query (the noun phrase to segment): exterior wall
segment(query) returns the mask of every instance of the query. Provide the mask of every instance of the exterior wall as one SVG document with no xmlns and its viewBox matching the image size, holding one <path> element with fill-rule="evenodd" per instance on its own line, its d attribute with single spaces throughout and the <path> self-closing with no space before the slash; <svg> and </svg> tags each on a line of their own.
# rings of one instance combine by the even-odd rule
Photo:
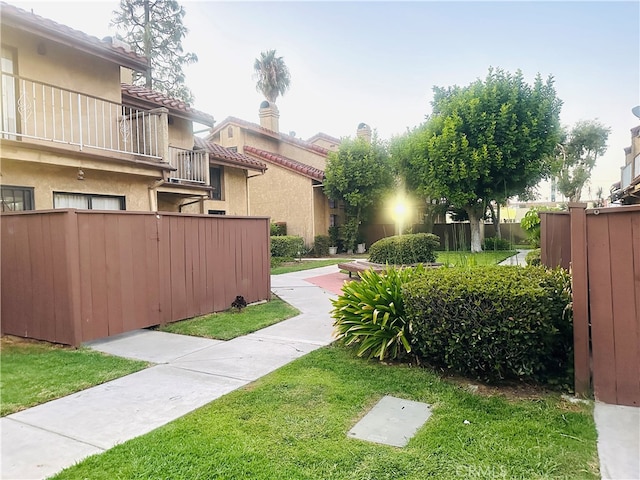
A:
<svg viewBox="0 0 640 480">
<path fill-rule="evenodd" d="M 207 199 L 204 203 L 204 213 L 208 213 L 209 210 L 213 210 L 224 211 L 226 215 L 249 215 L 247 204 L 247 180 L 245 170 L 224 165 L 223 168 L 224 175 L 222 181 L 222 200 L 217 200 Z"/>
<path fill-rule="evenodd" d="M 193 129 L 193 125 L 191 121 L 169 115 L 172 121 L 169 125 L 168 131 L 169 139 L 169 146 L 190 150 L 194 147 Z"/>
<path fill-rule="evenodd" d="M 328 200 L 321 186 L 313 187 L 314 218 L 314 236 L 319 235 L 328 235 L 329 221 L 329 207 Z"/>
<path fill-rule="evenodd" d="M 312 143 L 315 145 L 319 146 L 332 151 L 337 151 L 340 145 L 330 141 L 323 137 L 319 137 L 321 138 L 316 138 Z"/>
<path fill-rule="evenodd" d="M 121 99 L 120 84 L 120 69 L 118 65 L 39 37 L 35 35 L 17 31 L 10 27 L 2 27 L 2 45 L 12 48 L 17 52 L 17 74 L 23 77 L 102 98 L 119 103 Z M 44 55 L 38 54 L 38 44 L 44 46 Z"/>
<path fill-rule="evenodd" d="M 250 179 L 250 193 L 251 215 L 270 216 L 272 222 L 287 222 L 287 234 L 303 236 L 306 245 L 311 245 L 315 236 L 314 207 L 314 201 L 311 180 L 301 175 L 295 174 L 276 165 L 270 164 L 268 174 Z"/>
<path fill-rule="evenodd" d="M 156 179 L 147 171 L 138 171 L 136 175 L 131 173 L 133 169 L 115 165 L 124 171 L 106 171 L 99 169 L 94 169 L 89 161 L 65 157 L 57 157 L 50 152 L 42 154 L 51 157 L 52 163 L 42 163 L 18 161 L 6 158 L 4 147 L 0 172 L 3 184 L 17 186 L 34 188 L 34 205 L 36 210 L 53 208 L 53 192 L 80 193 L 125 196 L 126 210 L 150 211 L 149 188 Z M 84 180 L 78 180 L 78 167 L 84 171 Z"/>
<path fill-rule="evenodd" d="M 281 142 L 277 152 L 283 156 L 296 160 L 300 162 L 318 169 L 323 170 L 326 168 L 326 157 L 320 154 L 312 152 L 297 146 L 285 142 Z"/>
</svg>

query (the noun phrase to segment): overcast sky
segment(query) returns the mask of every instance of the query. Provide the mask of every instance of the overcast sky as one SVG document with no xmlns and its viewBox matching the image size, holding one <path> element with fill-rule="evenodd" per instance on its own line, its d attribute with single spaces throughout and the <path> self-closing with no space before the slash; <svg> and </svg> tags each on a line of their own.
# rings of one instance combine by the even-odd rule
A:
<svg viewBox="0 0 640 480">
<path fill-rule="evenodd" d="M 231 115 L 259 124 L 258 109 L 263 97 L 254 89 L 253 62 L 262 50 L 276 49 L 291 71 L 291 90 L 278 100 L 281 131 L 306 139 L 320 131 L 336 137 L 354 136 L 358 123 L 367 122 L 385 140 L 419 124 L 431 112 L 432 86 L 466 85 L 485 76 L 490 65 L 514 72 L 519 68 L 530 83 L 537 73 L 554 76 L 557 94 L 564 101 L 560 120 L 567 126 L 583 119 L 597 119 L 611 128 L 608 152 L 599 159 L 592 179 L 592 192 L 600 185 L 606 193 L 620 177 L 620 169 L 624 164 L 624 148 L 630 145 L 630 129 L 640 123 L 630 110 L 640 102 L 640 2 L 539 2 L 502 1 L 494 2 L 423 1 L 403 2 L 295 2 L 183 1 L 189 33 L 184 43 L 185 50 L 196 53 L 200 62 L 187 68 L 187 82 L 195 96 L 195 107 L 213 115 L 218 122 Z M 118 1 L 90 1 L 76 2 L 9 0 L 13 4 L 100 38 L 114 33 L 109 27 L 112 11 L 118 7 Z M 549 197 L 545 188 L 541 198 Z"/>
</svg>

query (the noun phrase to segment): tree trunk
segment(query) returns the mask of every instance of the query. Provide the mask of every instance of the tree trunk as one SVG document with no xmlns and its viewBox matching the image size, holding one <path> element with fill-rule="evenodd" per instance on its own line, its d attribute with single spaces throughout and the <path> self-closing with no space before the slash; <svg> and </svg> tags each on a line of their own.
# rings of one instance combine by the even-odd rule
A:
<svg viewBox="0 0 640 480">
<path fill-rule="evenodd" d="M 480 230 L 480 221 L 482 216 L 480 208 L 476 207 L 469 207 L 465 209 L 468 215 L 470 223 L 471 239 L 471 253 L 478 253 L 482 251 L 481 245 Z"/>
<path fill-rule="evenodd" d="M 496 208 L 494 208 L 493 204 L 489 202 L 488 206 L 490 210 L 495 234 L 495 238 L 501 238 L 500 219 L 500 204 L 496 203 Z"/>
<path fill-rule="evenodd" d="M 144 13 L 145 17 L 144 22 L 144 53 L 147 60 L 147 69 L 145 73 L 145 85 L 147 89 L 152 89 L 152 78 L 151 55 L 151 36 L 150 13 L 150 9 L 149 0 L 144 0 Z"/>
</svg>

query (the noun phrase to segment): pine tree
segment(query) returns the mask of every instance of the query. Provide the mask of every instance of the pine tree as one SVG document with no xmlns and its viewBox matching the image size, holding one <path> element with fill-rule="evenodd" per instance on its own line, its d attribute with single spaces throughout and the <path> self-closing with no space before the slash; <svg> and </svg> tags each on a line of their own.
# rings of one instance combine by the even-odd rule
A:
<svg viewBox="0 0 640 480">
<path fill-rule="evenodd" d="M 187 28 L 182 24 L 186 11 L 176 0 L 120 0 L 120 9 L 114 11 L 111 25 L 116 27 L 118 38 L 129 44 L 135 53 L 145 56 L 148 60 L 149 69 L 146 75 L 134 72 L 134 84 L 142 85 L 188 103 L 193 103 L 193 94 L 186 85 L 183 67 L 197 62 L 197 56 L 193 53 L 184 53 L 182 45 L 182 41 L 188 32 Z"/>
</svg>

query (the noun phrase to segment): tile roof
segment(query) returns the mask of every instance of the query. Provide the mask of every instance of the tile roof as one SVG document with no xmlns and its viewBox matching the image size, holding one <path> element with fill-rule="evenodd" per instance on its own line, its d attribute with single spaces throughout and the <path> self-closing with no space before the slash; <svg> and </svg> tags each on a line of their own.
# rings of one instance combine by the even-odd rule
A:
<svg viewBox="0 0 640 480">
<path fill-rule="evenodd" d="M 324 171 L 289 158 L 246 145 L 243 147 L 245 152 L 253 154 L 268 162 L 274 163 L 283 167 L 301 174 L 317 181 L 322 182 L 324 178 Z"/>
<path fill-rule="evenodd" d="M 340 144 L 341 140 L 335 137 L 329 135 L 322 132 L 319 132 L 314 135 L 305 141 L 312 143 L 317 139 L 322 139 L 327 141 L 336 145 Z"/>
<path fill-rule="evenodd" d="M 254 170 L 259 170 L 263 172 L 267 169 L 267 165 L 264 163 L 254 158 L 231 150 L 196 136 L 194 139 L 195 146 L 205 150 L 209 153 L 211 158 Z"/>
<path fill-rule="evenodd" d="M 125 46 L 121 46 L 116 42 L 101 40 L 95 37 L 45 18 L 4 2 L 0 2 L 0 19 L 3 26 L 9 26 L 32 33 L 41 37 L 70 46 L 78 50 L 86 52 L 138 71 L 147 71 L 147 62 L 146 58 L 135 53 Z"/>
<path fill-rule="evenodd" d="M 213 126 L 215 121 L 213 116 L 204 112 L 194 109 L 188 104 L 180 100 L 169 97 L 162 93 L 145 88 L 147 87 L 138 86 L 122 83 L 121 88 L 124 102 L 125 99 L 134 106 L 145 108 L 165 107 L 169 109 L 172 114 L 192 120 L 194 120 L 208 126 Z"/>
<path fill-rule="evenodd" d="M 265 128 L 260 125 L 230 116 L 223 120 L 211 133 L 216 133 L 230 123 L 234 123 L 249 129 L 289 143 L 297 145 L 303 148 L 325 156 L 329 153 L 329 150 L 325 148 L 287 134 L 278 132 Z"/>
</svg>

